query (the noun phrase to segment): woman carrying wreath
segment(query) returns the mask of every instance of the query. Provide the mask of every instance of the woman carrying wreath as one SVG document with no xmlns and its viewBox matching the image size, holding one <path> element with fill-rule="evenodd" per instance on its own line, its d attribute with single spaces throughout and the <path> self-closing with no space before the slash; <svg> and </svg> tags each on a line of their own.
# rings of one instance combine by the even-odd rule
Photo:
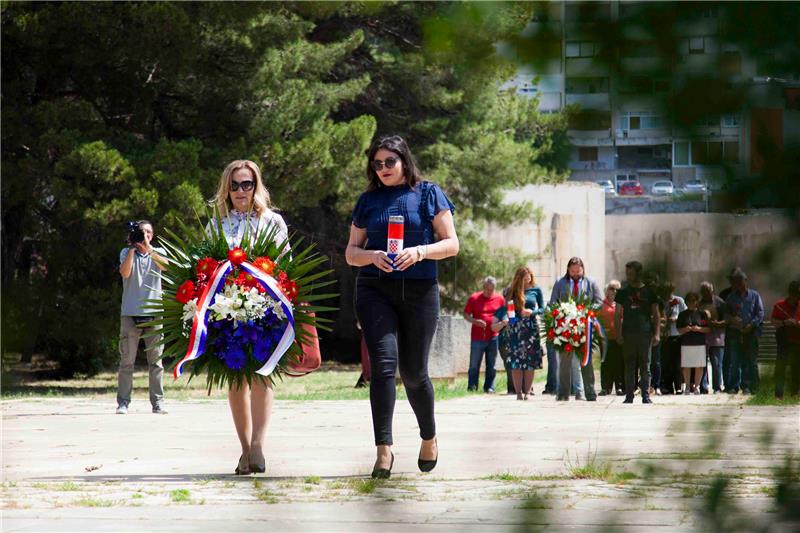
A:
<svg viewBox="0 0 800 533">
<path fill-rule="evenodd" d="M 282 217 L 271 208 L 270 195 L 263 183 L 260 169 L 254 162 L 247 160 L 235 160 L 227 165 L 222 174 L 217 192 L 213 202 L 219 214 L 222 231 L 230 249 L 239 247 L 246 232 L 252 240 L 261 232 L 274 231 L 275 244 L 287 243 L 283 253 L 288 252 L 288 229 Z M 241 448 L 241 453 L 235 473 L 241 475 L 264 472 L 266 467 L 263 449 L 263 444 L 272 408 L 274 393 L 270 380 L 259 377 L 250 383 L 246 380 L 231 382 L 228 394 L 229 405 Z M 212 220 L 212 226 L 218 222 Z"/>
</svg>

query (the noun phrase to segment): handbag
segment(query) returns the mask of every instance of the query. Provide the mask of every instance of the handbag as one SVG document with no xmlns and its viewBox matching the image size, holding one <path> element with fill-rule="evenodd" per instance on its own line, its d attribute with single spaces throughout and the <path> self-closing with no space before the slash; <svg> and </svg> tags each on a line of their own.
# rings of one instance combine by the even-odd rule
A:
<svg viewBox="0 0 800 533">
<path fill-rule="evenodd" d="M 317 328 L 310 324 L 304 323 L 299 326 L 305 331 L 307 343 L 301 343 L 297 340 L 295 340 L 300 346 L 303 353 L 296 364 L 290 364 L 285 374 L 290 377 L 300 377 L 308 374 L 318 369 L 321 365 L 321 354 L 318 335 Z M 315 317 L 315 313 L 310 313 L 311 317 Z"/>
</svg>

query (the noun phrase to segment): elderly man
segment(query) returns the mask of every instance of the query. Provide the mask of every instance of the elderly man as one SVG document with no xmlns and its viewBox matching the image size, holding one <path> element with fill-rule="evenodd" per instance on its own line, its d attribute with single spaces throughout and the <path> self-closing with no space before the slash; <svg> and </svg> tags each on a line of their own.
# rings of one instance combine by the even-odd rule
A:
<svg viewBox="0 0 800 533">
<path fill-rule="evenodd" d="M 759 382 L 757 362 L 758 338 L 761 333 L 764 317 L 763 303 L 760 294 L 756 291 L 749 288 L 747 275 L 740 269 L 735 269 L 731 276 L 732 290 L 727 296 L 726 303 L 731 317 L 727 322 L 726 338 L 729 342 L 731 360 L 729 388 L 726 383 L 726 393 L 735 394 L 739 392 L 740 386 L 744 393 L 756 393 Z"/>
<path fill-rule="evenodd" d="M 484 385 L 483 389 L 485 393 L 494 393 L 495 365 L 498 349 L 498 332 L 493 332 L 490 326 L 495 312 L 506 303 L 502 295 L 496 292 L 496 279 L 490 275 L 483 280 L 483 290 L 473 293 L 469 298 L 464 309 L 464 318 L 472 324 L 471 335 L 470 361 L 468 375 L 468 390 L 477 392 L 481 362 L 485 358 L 486 367 Z"/>
</svg>

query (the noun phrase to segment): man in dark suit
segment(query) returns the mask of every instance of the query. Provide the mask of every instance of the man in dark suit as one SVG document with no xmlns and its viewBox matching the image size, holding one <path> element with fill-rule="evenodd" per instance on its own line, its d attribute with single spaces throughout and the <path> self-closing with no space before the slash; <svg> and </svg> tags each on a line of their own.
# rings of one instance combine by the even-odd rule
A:
<svg viewBox="0 0 800 533">
<path fill-rule="evenodd" d="M 595 281 L 585 276 L 584 264 L 581 258 L 573 257 L 568 262 L 565 276 L 556 281 L 551 292 L 550 303 L 588 298 L 594 304 L 600 305 L 602 303 L 603 295 Z M 579 365 L 575 353 L 559 352 L 558 389 L 557 400 L 568 400 L 573 380 L 578 377 L 573 375 L 573 365 Z M 588 365 L 580 369 L 580 375 L 583 381 L 585 398 L 588 401 L 596 401 L 597 396 L 594 386 L 595 377 L 591 360 Z M 579 399 L 579 392 L 575 397 Z"/>
</svg>

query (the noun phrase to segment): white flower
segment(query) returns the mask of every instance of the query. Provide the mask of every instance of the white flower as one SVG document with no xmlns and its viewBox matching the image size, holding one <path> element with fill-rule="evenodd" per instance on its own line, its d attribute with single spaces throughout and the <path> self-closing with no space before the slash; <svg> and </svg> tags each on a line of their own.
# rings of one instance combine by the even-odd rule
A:
<svg viewBox="0 0 800 533">
<path fill-rule="evenodd" d="M 182 319 L 184 322 L 193 320 L 197 307 L 197 298 L 195 298 L 184 304 L 183 309 L 183 314 Z"/>
</svg>

